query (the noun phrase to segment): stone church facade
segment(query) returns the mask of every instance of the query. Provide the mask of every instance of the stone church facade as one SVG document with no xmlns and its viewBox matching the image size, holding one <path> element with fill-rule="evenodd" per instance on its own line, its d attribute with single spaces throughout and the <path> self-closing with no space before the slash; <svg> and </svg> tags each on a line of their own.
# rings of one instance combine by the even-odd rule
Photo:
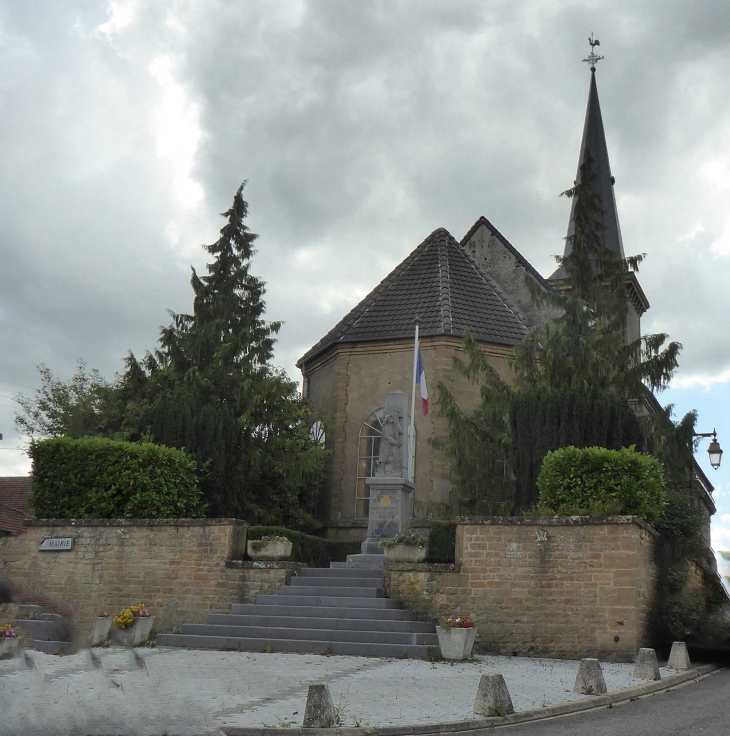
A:
<svg viewBox="0 0 730 736">
<path fill-rule="evenodd" d="M 330 538 L 361 540 L 366 534 L 368 507 L 366 478 L 374 474 L 374 458 L 378 457 L 383 401 L 389 391 L 401 390 L 410 398 L 412 377 L 415 320 L 419 320 L 420 344 L 432 407 L 427 417 L 415 411 L 414 518 L 424 519 L 442 515 L 454 499 L 449 459 L 428 442 L 433 437 L 445 437 L 447 428 L 433 405 L 436 385 L 442 381 L 465 411 L 478 404 L 479 388 L 456 373 L 452 360 L 462 354 L 461 343 L 466 330 L 476 339 L 489 361 L 503 379 L 511 381 L 510 357 L 527 332 L 558 316 L 553 310 L 534 306 L 528 280 L 541 291 L 561 290 L 566 275 L 560 269 L 545 279 L 485 217 L 480 217 L 459 242 L 445 228 L 434 231 L 353 309 L 296 363 L 303 373 L 303 392 L 310 405 L 325 418 L 326 446 L 330 454 L 324 501 L 325 527 Z M 594 161 L 592 186 L 604 206 L 602 244 L 623 258 L 624 252 L 595 78 L 592 70 L 579 165 L 588 149 Z M 630 307 L 625 329 L 628 342 L 640 337 L 640 317 L 650 306 L 634 273 L 629 275 L 626 284 Z M 705 504 L 709 515 L 714 512 L 709 488 Z M 571 211 L 567 235 L 573 234 L 573 215 Z"/>
</svg>

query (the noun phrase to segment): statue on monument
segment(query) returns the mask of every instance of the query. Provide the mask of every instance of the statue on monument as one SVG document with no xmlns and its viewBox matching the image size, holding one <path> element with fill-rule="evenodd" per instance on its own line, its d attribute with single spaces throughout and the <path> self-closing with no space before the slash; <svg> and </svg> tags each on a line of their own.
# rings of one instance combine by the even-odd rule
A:
<svg viewBox="0 0 730 736">
<path fill-rule="evenodd" d="M 384 418 L 379 457 L 378 468 L 376 475 L 380 476 L 399 477 L 403 475 L 401 448 L 403 442 L 402 438 L 403 432 L 401 412 L 396 410 L 396 412 L 389 413 Z"/>
</svg>

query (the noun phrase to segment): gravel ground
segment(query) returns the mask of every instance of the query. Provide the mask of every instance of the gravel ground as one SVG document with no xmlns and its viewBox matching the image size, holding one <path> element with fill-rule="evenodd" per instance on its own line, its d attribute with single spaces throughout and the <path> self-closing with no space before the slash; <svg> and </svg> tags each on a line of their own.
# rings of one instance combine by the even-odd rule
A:
<svg viewBox="0 0 730 736">
<path fill-rule="evenodd" d="M 98 659 L 96 667 L 89 651 L 63 657 L 28 651 L 32 666 L 22 658 L 0 661 L 0 735 L 64 736 L 68 734 L 179 734 L 184 735 L 217 734 L 222 726 L 293 726 L 302 724 L 308 684 L 327 681 L 343 726 L 383 726 L 456 721 L 477 718 L 471 709 L 481 674 L 503 674 L 517 712 L 587 697 L 571 693 L 578 667 L 576 661 L 493 656 L 478 656 L 474 662 L 448 663 L 333 656 L 145 648 L 136 650 L 139 660 L 130 650 L 110 648 L 93 650 Z M 609 692 L 643 683 L 631 676 L 632 664 L 602 664 Z"/>
</svg>

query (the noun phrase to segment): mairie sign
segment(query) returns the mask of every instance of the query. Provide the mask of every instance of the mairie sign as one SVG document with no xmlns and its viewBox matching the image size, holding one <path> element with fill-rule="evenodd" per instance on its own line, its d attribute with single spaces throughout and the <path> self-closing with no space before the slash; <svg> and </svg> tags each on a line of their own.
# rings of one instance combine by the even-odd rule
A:
<svg viewBox="0 0 730 736">
<path fill-rule="evenodd" d="M 45 538 L 39 548 L 40 551 L 69 551 L 73 549 L 73 538 L 68 538 L 65 537 L 61 538 Z"/>
</svg>

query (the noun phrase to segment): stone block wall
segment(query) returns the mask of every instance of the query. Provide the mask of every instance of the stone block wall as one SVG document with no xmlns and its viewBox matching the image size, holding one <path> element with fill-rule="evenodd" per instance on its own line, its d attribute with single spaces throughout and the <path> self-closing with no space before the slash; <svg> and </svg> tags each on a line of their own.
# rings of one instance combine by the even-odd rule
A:
<svg viewBox="0 0 730 736">
<path fill-rule="evenodd" d="M 168 520 L 33 520 L 21 536 L 0 538 L 0 574 L 29 596 L 42 595 L 54 602 L 55 606 L 72 612 L 80 644 L 85 640 L 97 615 L 104 610 L 113 615 L 127 605 L 144 602 L 155 618 L 155 632 L 173 632 L 184 623 L 203 623 L 208 613 L 227 612 L 232 603 L 244 602 L 247 579 L 242 570 L 225 566 L 228 560 L 243 557 L 247 524 L 234 519 L 172 519 Z M 71 537 L 75 542 L 71 551 L 39 551 L 45 537 Z"/>
<path fill-rule="evenodd" d="M 255 603 L 257 595 L 273 595 L 278 594 L 281 587 L 289 584 L 292 575 L 298 575 L 299 571 L 306 566 L 302 563 L 284 561 L 278 562 L 231 560 L 226 562 L 226 568 L 240 571 L 243 598 L 238 602 L 248 604 Z"/>
<path fill-rule="evenodd" d="M 507 517 L 458 520 L 455 571 L 426 569 L 433 566 L 389 566 L 387 576 L 390 595 L 402 598 L 409 608 L 428 613 L 432 618 L 451 613 L 464 613 L 479 623 L 478 649 L 497 653 L 573 658 L 593 656 L 614 661 L 632 661 L 638 648 L 646 645 L 656 582 L 654 559 L 655 530 L 636 517 L 581 517 L 532 519 Z"/>
</svg>

